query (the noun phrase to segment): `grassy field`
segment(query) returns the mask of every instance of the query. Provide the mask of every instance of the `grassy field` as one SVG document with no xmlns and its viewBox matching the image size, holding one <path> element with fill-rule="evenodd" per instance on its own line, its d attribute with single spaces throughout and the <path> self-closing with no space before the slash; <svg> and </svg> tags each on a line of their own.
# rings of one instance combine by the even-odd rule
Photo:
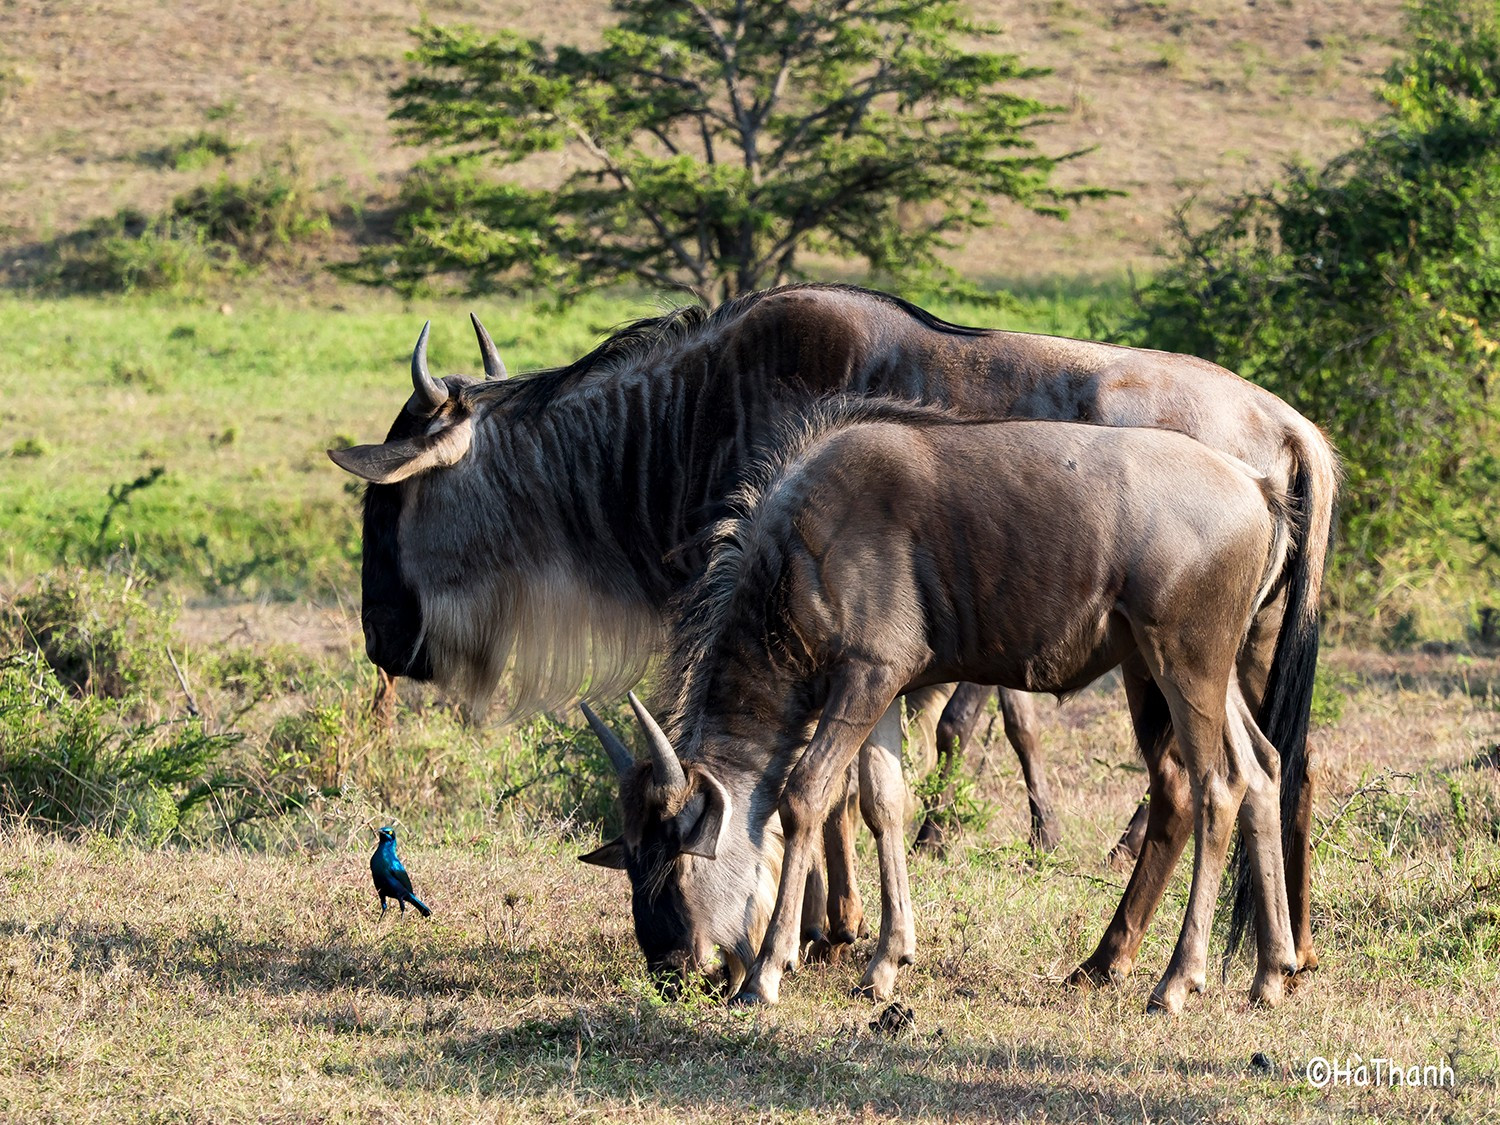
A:
<svg viewBox="0 0 1500 1125">
<path fill-rule="evenodd" d="M 1059 982 L 1099 935 L 1123 883 L 1100 862 L 1141 787 L 1116 688 L 1093 689 L 1047 719 L 1048 768 L 1060 798 L 1066 839 L 1058 855 L 1036 863 L 1024 850 L 1023 788 L 1007 748 L 992 744 L 979 763 L 980 791 L 995 815 L 943 860 L 916 858 L 912 868 L 920 957 L 898 988 L 915 1026 L 890 1035 L 871 1028 L 877 1011 L 846 996 L 856 964 L 808 968 L 790 980 L 774 1012 L 735 1013 L 705 999 L 662 1005 L 647 985 L 629 927 L 624 879 L 572 861 L 597 838 L 587 824 L 503 808 L 458 830 L 456 820 L 406 830 L 402 850 L 434 917 L 378 916 L 366 865 L 371 825 L 404 809 L 355 792 L 303 811 L 301 837 L 270 848 L 141 849 L 100 834 L 71 842 L 11 824 L 0 835 L 0 1118 L 18 1121 L 868 1121 L 1266 1121 L 1495 1120 L 1500 1096 L 1500 663 L 1444 657 L 1381 657 L 1334 651 L 1316 739 L 1324 772 L 1317 819 L 1315 922 L 1323 969 L 1280 1010 L 1248 1009 L 1249 964 L 1240 961 L 1177 1021 L 1145 1016 L 1146 993 L 1167 959 L 1186 896 L 1185 868 L 1169 891 L 1133 979 L 1117 991 L 1075 995 Z M 1452 1068 L 1451 1087 L 1317 1086 L 1306 1080 L 1309 1059 L 1357 1056 Z M 869 856 L 862 861 L 867 906 L 876 902 Z M 398 730 L 423 719 L 403 712 Z"/>
</svg>

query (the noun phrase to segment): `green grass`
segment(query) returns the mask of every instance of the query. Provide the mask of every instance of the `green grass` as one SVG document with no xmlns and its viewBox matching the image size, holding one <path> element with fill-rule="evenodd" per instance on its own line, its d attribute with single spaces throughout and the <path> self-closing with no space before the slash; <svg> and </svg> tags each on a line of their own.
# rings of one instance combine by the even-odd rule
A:
<svg viewBox="0 0 1500 1125">
<path fill-rule="evenodd" d="M 323 302 L 279 300 L 263 293 L 236 299 L 227 315 L 212 300 L 0 298 L 0 331 L 11 344 L 0 357 L 0 455 L 0 522 L 6 532 L 0 575 L 12 585 L 54 564 L 97 564 L 125 553 L 139 570 L 213 595 L 286 597 L 349 592 L 356 574 L 359 546 L 354 487 L 323 454 L 332 444 L 380 440 L 409 392 L 407 363 L 423 318 L 434 319 L 430 351 L 435 372 L 478 370 L 478 357 L 465 312 L 479 310 L 513 371 L 522 372 L 580 357 L 613 325 L 661 310 L 659 300 L 631 294 L 601 295 L 559 315 L 522 302 L 423 301 L 418 307 L 354 291 Z M 1094 289 L 1026 292 L 1007 310 L 935 304 L 937 312 L 971 321 L 1061 333 L 1086 334 Z M 160 478 L 131 492 L 103 527 L 111 491 L 129 485 L 160 467 Z"/>
</svg>

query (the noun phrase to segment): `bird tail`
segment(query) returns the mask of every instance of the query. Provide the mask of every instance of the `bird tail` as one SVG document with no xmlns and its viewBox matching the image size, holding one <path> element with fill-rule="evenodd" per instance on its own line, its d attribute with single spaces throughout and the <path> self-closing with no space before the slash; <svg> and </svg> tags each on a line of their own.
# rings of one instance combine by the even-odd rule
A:
<svg viewBox="0 0 1500 1125">
<path fill-rule="evenodd" d="M 420 912 L 423 917 L 431 917 L 432 911 L 423 902 L 414 895 L 410 895 L 409 902 Z"/>
</svg>

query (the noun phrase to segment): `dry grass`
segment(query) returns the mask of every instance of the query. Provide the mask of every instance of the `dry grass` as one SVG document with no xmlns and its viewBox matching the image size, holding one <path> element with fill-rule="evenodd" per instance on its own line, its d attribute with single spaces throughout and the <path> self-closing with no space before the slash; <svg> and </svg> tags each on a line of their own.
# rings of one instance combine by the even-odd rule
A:
<svg viewBox="0 0 1500 1125">
<path fill-rule="evenodd" d="M 378 211 L 416 154 L 394 145 L 386 93 L 404 73 L 409 27 L 424 18 L 588 40 L 611 20 L 603 0 L 561 0 L 557 3 L 380 0 L 245 4 L 203 1 L 165 5 L 123 0 L 81 5 L 12 0 L 3 6 L 6 34 L 0 42 L 0 244 L 12 252 L 128 205 L 155 212 L 175 195 L 224 171 L 221 163 L 186 171 L 164 166 L 152 156 L 209 128 L 243 148 L 233 157 L 238 169 L 292 150 L 335 202 Z M 1128 267 L 1151 267 L 1173 210 L 1194 194 L 1210 201 L 1272 176 L 1291 158 L 1325 159 L 1351 142 L 1355 123 L 1376 116 L 1373 82 L 1391 58 L 1400 23 L 1401 0 L 1000 0 L 974 0 L 975 13 L 1006 28 L 1000 45 L 1057 72 L 1033 91 L 1064 110 L 1035 137 L 1048 152 L 1097 147 L 1062 177 L 1125 189 L 1129 196 L 1086 206 L 1068 224 L 1007 212 L 1001 227 L 974 235 L 955 255 L 958 268 L 975 279 L 1117 274 Z"/>
<path fill-rule="evenodd" d="M 807 969 L 789 982 L 784 1005 L 768 1013 L 732 1013 L 705 999 L 663 1006 L 649 992 L 631 936 L 623 881 L 571 861 L 584 846 L 553 825 L 496 824 L 468 839 L 404 839 L 402 849 L 435 918 L 379 917 L 368 885 L 366 809 L 335 805 L 321 813 L 328 849 L 267 854 L 129 850 L 106 840 L 70 845 L 13 827 L 0 835 L 0 1108 L 6 1120 L 346 1121 L 991 1120 L 1494 1120 L 1500 1111 L 1500 881 L 1500 666 L 1493 662 L 1333 653 L 1328 668 L 1347 695 L 1340 720 L 1318 733 L 1324 771 L 1315 917 L 1324 967 L 1309 987 L 1275 1013 L 1247 1009 L 1245 963 L 1174 1022 L 1143 1015 L 1146 991 L 1165 964 L 1186 886 L 1175 882 L 1132 982 L 1116 992 L 1074 995 L 1057 982 L 1096 938 L 1120 890 L 1098 861 L 1140 787 L 1114 690 L 1089 692 L 1049 720 L 1046 743 L 1067 829 L 1063 853 L 1037 866 L 1023 853 L 1019 779 L 999 746 L 981 767 L 982 791 L 998 808 L 993 824 L 946 859 L 913 863 L 921 959 L 900 987 L 916 1027 L 890 1038 L 871 1031 L 872 1010 L 844 995 L 857 976 L 852 964 Z M 1454 1089 L 1312 1088 L 1302 1076 L 1308 1058 L 1355 1055 L 1453 1067 Z"/>
</svg>

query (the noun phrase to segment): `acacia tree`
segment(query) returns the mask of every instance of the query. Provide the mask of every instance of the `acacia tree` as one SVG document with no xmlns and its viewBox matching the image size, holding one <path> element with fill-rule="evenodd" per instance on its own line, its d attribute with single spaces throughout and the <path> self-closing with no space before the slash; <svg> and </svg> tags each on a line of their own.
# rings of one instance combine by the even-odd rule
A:
<svg viewBox="0 0 1500 1125">
<path fill-rule="evenodd" d="M 865 260 L 873 273 L 899 280 L 944 276 L 939 255 L 957 233 L 992 222 L 991 199 L 1007 198 L 1033 211 L 1062 217 L 1066 200 L 1103 193 L 1094 188 L 1063 192 L 1049 183 L 1055 164 L 1076 154 L 1044 156 L 1026 135 L 1052 107 L 1008 91 L 1010 84 L 1046 74 L 1011 55 L 960 47 L 996 30 L 970 20 L 958 4 L 928 0 L 617 0 L 619 19 L 596 50 L 550 45 L 517 35 L 424 25 L 415 30 L 417 74 L 394 91 L 394 117 L 406 142 L 436 150 L 408 182 L 395 245 L 368 250 L 352 272 L 365 280 L 413 288 L 437 273 L 460 276 L 472 292 L 541 285 L 567 299 L 599 285 L 626 279 L 686 289 L 709 301 L 797 277 L 800 256 L 812 249 Z M 561 150 L 571 171 L 553 188 L 522 186 L 515 166 L 534 153 Z"/>
</svg>

